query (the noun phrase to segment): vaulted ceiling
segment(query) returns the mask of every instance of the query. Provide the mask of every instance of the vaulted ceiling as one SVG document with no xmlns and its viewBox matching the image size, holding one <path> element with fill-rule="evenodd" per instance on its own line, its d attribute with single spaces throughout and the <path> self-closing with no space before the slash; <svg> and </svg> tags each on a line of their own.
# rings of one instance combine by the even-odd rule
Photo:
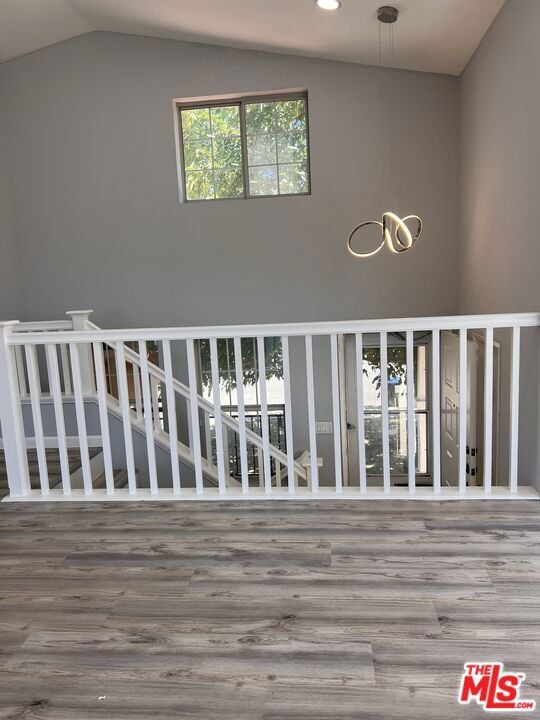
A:
<svg viewBox="0 0 540 720">
<path fill-rule="evenodd" d="M 317 57 L 366 64 L 378 64 L 378 26 L 375 13 L 382 0 L 343 0 L 341 9 L 333 13 L 316 8 L 314 0 L 0 0 L 0 61 L 5 61 L 72 37 L 96 30 L 108 31 Z M 400 11 L 400 18 L 395 29 L 395 50 L 392 65 L 408 69 L 457 75 L 461 73 L 503 4 L 504 0 L 401 0 L 395 4 Z"/>
</svg>

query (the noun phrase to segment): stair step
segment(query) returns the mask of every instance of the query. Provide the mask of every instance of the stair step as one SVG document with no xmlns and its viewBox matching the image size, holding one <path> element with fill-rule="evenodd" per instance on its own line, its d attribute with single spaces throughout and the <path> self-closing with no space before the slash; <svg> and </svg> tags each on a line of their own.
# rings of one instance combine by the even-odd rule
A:
<svg viewBox="0 0 540 720">
<path fill-rule="evenodd" d="M 53 489 L 61 484 L 61 468 L 59 456 L 59 450 L 56 448 L 48 448 L 46 451 L 47 465 L 49 480 L 49 488 Z M 39 468 L 37 457 L 37 450 L 28 448 L 27 452 L 30 484 L 31 489 L 40 489 Z M 0 498 L 8 494 L 9 490 L 8 486 L 7 471 L 4 458 L 4 451 L 0 449 Z M 70 476 L 74 474 L 81 466 L 80 449 L 76 447 L 74 448 L 68 448 L 68 459 Z M 98 447 L 89 448 L 89 456 L 91 460 L 101 453 L 102 449 Z"/>
<path fill-rule="evenodd" d="M 128 486 L 128 476 L 127 471 L 123 469 L 113 470 L 114 478 L 114 488 L 119 489 Z M 93 489 L 104 489 L 106 486 L 106 478 L 105 473 L 103 473 L 93 481 Z"/>
</svg>

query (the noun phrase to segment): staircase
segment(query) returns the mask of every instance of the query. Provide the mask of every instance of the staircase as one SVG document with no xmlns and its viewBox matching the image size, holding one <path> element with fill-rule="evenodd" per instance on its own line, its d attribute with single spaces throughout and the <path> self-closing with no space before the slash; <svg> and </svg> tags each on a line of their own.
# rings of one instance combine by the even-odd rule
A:
<svg viewBox="0 0 540 720">
<path fill-rule="evenodd" d="M 49 483 L 49 488 L 52 490 L 61 486 L 62 481 L 59 451 L 55 449 L 47 449 L 46 453 Z M 41 490 L 40 475 L 37 453 L 35 449 L 28 449 L 27 451 L 30 485 L 32 490 Z M 71 487 L 77 486 L 81 471 L 81 457 L 79 448 L 68 448 L 68 457 Z M 9 495 L 8 480 L 3 450 L 0 450 L 0 498 Z M 115 488 L 120 489 L 127 485 L 127 472 L 122 469 L 116 469 L 114 473 L 114 482 Z M 95 476 L 92 482 L 93 488 L 97 490 L 105 487 L 105 473 L 101 472 Z M 103 452 L 97 448 L 92 448 L 89 452 L 90 458 L 95 461 Z"/>
<path fill-rule="evenodd" d="M 39 444 L 45 452 L 50 492 L 69 495 L 101 490 L 110 493 L 126 487 L 132 495 L 139 489 L 147 489 L 153 495 L 163 481 L 156 468 L 156 449 L 160 448 L 170 457 L 170 470 L 174 493 L 192 486 L 199 494 L 203 488 L 228 489 L 245 493 L 254 487 L 279 488 L 290 480 L 298 487 L 307 486 L 308 478 L 304 454 L 302 463 L 291 458 L 279 448 L 271 444 L 263 431 L 260 435 L 247 427 L 241 411 L 238 419 L 218 409 L 198 392 L 191 392 L 197 384 L 190 367 L 190 386 L 172 375 L 170 343 L 162 343 L 164 367 L 158 365 L 157 354 L 149 355 L 146 342 L 130 343 L 105 341 L 86 346 L 75 346 L 68 343 L 44 344 L 44 353 L 40 356 L 34 347 L 14 350 L 16 376 L 22 406 L 31 409 L 35 435 L 25 442 L 36 449 L 28 449 L 30 490 L 38 492 L 42 489 L 39 479 Z M 87 313 L 71 313 L 72 320 L 49 323 L 22 323 L 17 328 L 17 333 L 56 332 L 81 330 L 100 333 L 102 329 L 90 321 Z M 122 424 L 126 460 L 124 468 L 113 469 L 110 429 L 113 418 Z M 101 431 L 93 440 L 101 444 L 99 448 L 88 447 L 87 410 L 90 404 L 98 405 Z M 65 420 L 67 404 L 76 406 L 76 427 L 69 428 L 79 434 L 69 440 L 78 447 L 62 447 L 62 436 L 66 434 Z M 43 403 L 53 401 L 57 437 L 43 437 Z M 134 457 L 134 441 L 145 442 L 149 475 L 137 473 Z M 229 450 L 231 440 L 242 449 L 242 476 L 240 480 L 232 474 Z M 252 446 L 259 455 L 259 478 L 247 474 L 247 448 Z M 179 438 L 178 412 L 187 417 L 188 437 Z M 62 482 L 61 456 L 64 452 L 68 455 L 69 477 Z M 49 449 L 56 441 L 58 448 Z"/>
<path fill-rule="evenodd" d="M 164 363 L 169 366 L 170 373 L 149 359 L 146 352 L 141 359 L 142 342 L 138 351 L 124 342 L 121 353 L 121 363 L 126 369 L 125 375 L 132 380 L 134 397 L 129 399 L 129 414 L 126 407 L 126 397 L 122 398 L 122 388 L 126 396 L 126 382 L 119 382 L 116 390 L 107 382 L 106 402 L 108 411 L 145 436 L 170 454 L 172 463 L 180 462 L 197 470 L 198 464 L 204 482 L 209 486 L 218 487 L 220 483 L 219 467 L 213 461 L 210 420 L 215 418 L 216 406 L 198 393 L 192 395 L 190 388 L 172 375 L 170 352 L 165 353 Z M 309 478 L 305 450 L 300 459 L 289 462 L 287 454 L 268 442 L 266 452 L 269 460 L 274 461 L 275 471 L 267 483 L 272 487 L 280 487 L 292 468 L 297 484 L 307 486 Z M 179 399 L 184 401 L 187 405 L 191 404 L 199 418 L 198 434 L 206 440 L 205 455 L 193 453 L 193 431 L 194 423 L 193 412 L 187 415 L 189 427 L 189 444 L 182 443 L 177 436 L 175 412 Z M 228 444 L 225 439 L 228 434 L 236 433 L 244 444 L 251 443 L 256 447 L 261 457 L 265 451 L 265 438 L 249 429 L 246 424 L 226 413 L 221 413 L 224 436 L 224 446 L 223 452 L 227 453 Z M 243 478 L 241 483 L 228 470 L 225 474 L 224 483 L 226 487 L 243 489 L 257 481 L 253 478 Z M 174 397 L 174 407 L 167 417 L 161 417 L 159 397 L 166 397 L 170 400 Z M 115 362 L 118 362 L 118 344 L 104 343 L 115 355 Z M 85 326 L 88 330 L 101 331 L 100 327 L 87 319 Z M 94 356 L 93 378 L 96 388 L 99 383 Z M 146 412 L 145 408 L 151 408 L 151 412 Z M 173 478 L 175 473 L 175 467 L 173 463 Z"/>
</svg>

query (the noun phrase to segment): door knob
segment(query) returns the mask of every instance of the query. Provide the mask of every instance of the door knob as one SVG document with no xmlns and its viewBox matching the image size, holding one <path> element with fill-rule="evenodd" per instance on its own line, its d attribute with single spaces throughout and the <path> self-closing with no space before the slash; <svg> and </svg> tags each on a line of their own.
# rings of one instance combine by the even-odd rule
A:
<svg viewBox="0 0 540 720">
<path fill-rule="evenodd" d="M 347 422 L 347 429 L 350 430 L 355 430 L 357 426 L 349 422 Z"/>
</svg>

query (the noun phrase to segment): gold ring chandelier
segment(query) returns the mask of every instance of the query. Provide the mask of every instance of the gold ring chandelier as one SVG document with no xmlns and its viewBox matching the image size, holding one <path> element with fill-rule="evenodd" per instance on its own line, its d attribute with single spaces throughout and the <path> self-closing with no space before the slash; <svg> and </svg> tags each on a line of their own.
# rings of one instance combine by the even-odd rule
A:
<svg viewBox="0 0 540 720">
<path fill-rule="evenodd" d="M 402 218 L 393 212 L 388 211 L 383 213 L 382 220 L 370 220 L 362 222 L 352 229 L 348 237 L 347 244 L 348 251 L 355 257 L 363 259 L 375 256 L 386 246 L 393 254 L 400 254 L 406 252 L 412 248 L 420 237 L 422 230 L 422 219 L 416 215 L 409 215 Z M 382 97 L 382 51 L 381 28 L 383 24 L 389 26 L 390 66 L 393 66 L 393 25 L 397 20 L 399 14 L 397 8 L 390 6 L 381 6 L 376 13 L 379 21 L 379 86 L 381 122 L 384 116 Z M 381 227 L 382 236 L 379 244 L 374 250 L 364 251 L 355 250 L 353 246 L 353 240 L 360 229 L 373 225 Z M 407 224 L 411 221 L 417 224 L 414 233 Z M 381 192 L 382 194 L 383 177 L 382 164 L 381 167 Z M 384 141 L 380 149 L 384 151 Z"/>
<path fill-rule="evenodd" d="M 400 219 L 395 213 L 389 212 L 383 214 L 382 222 L 375 220 L 364 221 L 355 227 L 350 233 L 347 242 L 347 246 L 349 251 L 353 256 L 364 259 L 377 255 L 383 248 L 386 245 L 391 252 L 397 254 L 405 252 L 413 247 L 420 236 L 422 229 L 422 221 L 420 217 L 415 215 L 410 215 Z M 357 232 L 363 228 L 370 225 L 378 225 L 382 231 L 382 239 L 378 247 L 371 251 L 365 252 L 356 251 L 353 247 L 353 239 Z M 413 235 L 406 222 L 413 219 L 417 224 L 416 232 Z"/>
</svg>

